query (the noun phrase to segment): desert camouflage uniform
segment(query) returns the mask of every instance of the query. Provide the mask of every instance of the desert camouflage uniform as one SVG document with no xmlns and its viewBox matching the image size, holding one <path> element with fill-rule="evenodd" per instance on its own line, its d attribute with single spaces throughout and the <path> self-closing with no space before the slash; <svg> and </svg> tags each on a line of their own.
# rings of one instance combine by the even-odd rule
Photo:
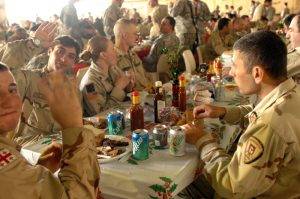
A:
<svg viewBox="0 0 300 199">
<path fill-rule="evenodd" d="M 0 176 L 1 174 L 0 185 L 1 198 L 8 198 L 12 199 L 23 198 L 37 199 L 44 198 L 62 199 L 73 198 L 86 198 L 95 199 L 97 196 L 100 176 L 99 167 L 97 160 L 95 142 L 93 133 L 83 128 L 70 128 L 62 131 L 63 143 L 62 165 L 57 179 L 49 170 L 42 166 L 38 165 L 33 166 L 29 164 L 21 154 L 20 154 L 18 145 L 3 136 L 0 136 Z"/>
<path fill-rule="evenodd" d="M 107 37 L 112 38 L 114 35 L 113 29 L 115 24 L 116 23 L 118 19 L 122 18 L 122 13 L 119 6 L 115 3 L 112 3 L 106 10 L 104 14 L 103 19 L 104 30 Z"/>
<path fill-rule="evenodd" d="M 44 49 L 41 48 L 34 45 L 31 39 L 27 39 L 25 40 L 20 40 L 12 42 L 7 43 L 4 47 L 3 46 L 0 53 L 1 57 L 1 62 L 5 63 L 10 69 L 14 74 L 15 69 L 16 70 L 20 70 L 19 69 L 24 66 L 35 56 L 40 54 Z"/>
<path fill-rule="evenodd" d="M 161 34 L 160 37 L 155 40 L 152 46 L 149 54 L 144 61 L 144 65 L 148 73 L 149 72 L 156 72 L 157 70 L 157 64 L 161 54 L 162 54 L 163 49 L 165 48 L 169 51 L 173 51 L 177 49 L 179 45 L 179 40 L 175 33 L 173 32 L 174 33 L 165 34 Z"/>
<path fill-rule="evenodd" d="M 49 57 L 48 53 L 43 53 L 39 55 L 32 58 L 25 67 L 25 69 L 31 69 L 29 70 L 38 69 L 42 69 L 44 66 L 48 64 Z"/>
<path fill-rule="evenodd" d="M 204 172 L 208 180 L 218 195 L 227 198 L 299 198 L 300 194 L 299 186 L 300 184 L 300 136 L 299 132 L 300 126 L 300 113 L 297 108 L 300 102 L 300 91 L 298 86 L 291 78 L 282 83 L 273 90 L 257 104 L 255 108 L 251 110 L 251 106 L 227 107 L 227 113 L 223 119 L 231 124 L 235 124 L 246 118 L 250 121 L 246 130 L 239 139 L 237 150 L 231 158 L 218 144 L 218 138 L 212 134 L 208 133 L 198 140 L 196 146 L 200 153 L 200 159 L 205 163 Z"/>
<path fill-rule="evenodd" d="M 192 15 L 192 3 L 188 0 L 178 0 L 174 3 L 173 7 L 169 7 L 169 12 L 171 16 L 175 18 L 176 22 L 175 29 L 176 34 L 178 37 L 180 41 L 180 45 L 185 46 L 191 48 L 193 45 L 195 41 L 196 37 L 196 30 L 193 22 Z"/>
<path fill-rule="evenodd" d="M 209 61 L 213 61 L 216 57 L 220 56 L 225 51 L 227 51 L 231 49 L 230 47 L 226 46 L 225 40 L 223 37 L 222 39 L 218 30 L 216 30 L 212 32 L 211 36 L 208 41 L 207 44 L 206 43 L 204 47 L 203 58 L 204 62 L 208 63 Z"/>
<path fill-rule="evenodd" d="M 248 33 L 242 32 L 231 31 L 230 34 L 226 35 L 225 40 L 225 45 L 228 47 L 232 48 L 235 42 Z"/>
<path fill-rule="evenodd" d="M 293 77 L 297 83 L 300 83 L 300 48 L 297 48 L 289 52 L 287 56 L 288 62 L 287 68 L 288 74 L 289 77 Z"/>
<path fill-rule="evenodd" d="M 145 73 L 145 71 L 142 62 L 136 53 L 131 50 L 128 51 L 128 53 L 125 53 L 119 49 L 115 47 L 115 49 L 117 53 L 117 67 L 118 67 L 123 71 L 129 71 L 135 75 L 136 85 L 136 89 L 140 91 L 148 87 L 151 82 L 146 78 Z"/>
<path fill-rule="evenodd" d="M 92 62 L 92 63 L 88 70 L 81 81 L 80 86 L 80 90 L 83 96 L 83 100 L 84 112 L 86 116 L 92 116 L 99 113 L 104 110 L 116 105 L 123 101 L 126 96 L 126 92 L 120 89 L 115 86 L 115 82 L 118 77 L 125 74 L 117 67 L 110 68 L 108 74 L 105 74 L 96 64 Z M 89 91 L 87 87 L 92 84 L 93 91 Z"/>
<path fill-rule="evenodd" d="M 22 113 L 19 126 L 15 134 L 15 141 L 24 146 L 31 143 L 36 141 L 46 135 L 58 133 L 61 129 L 60 125 L 54 120 L 50 111 L 48 104 L 40 90 L 38 85 L 41 80 L 43 76 L 47 75 L 48 72 L 45 66 L 43 69 L 31 70 L 21 70 L 16 72 L 15 77 L 18 87 L 22 101 L 28 103 L 33 109 Z"/>
<path fill-rule="evenodd" d="M 206 3 L 202 1 L 199 1 L 197 4 L 193 3 L 193 15 L 196 26 L 198 39 L 199 40 L 199 44 L 203 44 L 202 38 L 205 32 L 205 28 L 206 22 L 207 24 L 211 17 L 211 15 L 210 11 Z"/>
<path fill-rule="evenodd" d="M 79 21 L 78 19 L 77 12 L 75 6 L 71 3 L 67 4 L 62 10 L 60 15 L 60 19 L 63 25 L 65 30 L 64 30 L 66 34 L 70 29 L 75 28 L 75 29 L 78 28 Z"/>
</svg>

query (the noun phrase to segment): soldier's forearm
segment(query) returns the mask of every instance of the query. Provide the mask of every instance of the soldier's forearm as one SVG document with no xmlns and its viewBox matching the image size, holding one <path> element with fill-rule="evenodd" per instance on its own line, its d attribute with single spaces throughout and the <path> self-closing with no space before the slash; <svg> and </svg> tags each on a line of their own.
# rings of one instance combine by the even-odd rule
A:
<svg viewBox="0 0 300 199">
<path fill-rule="evenodd" d="M 247 105 L 243 106 L 237 106 L 239 107 L 233 106 L 229 106 L 225 107 L 226 109 L 226 113 L 222 119 L 224 121 L 229 124 L 236 124 L 240 122 L 244 117 L 246 115 L 252 110 L 252 106 L 250 105 Z"/>
<path fill-rule="evenodd" d="M 63 140 L 63 146 L 62 165 L 61 170 L 59 174 L 59 178 L 66 189 L 69 195 L 73 195 L 76 193 L 78 198 L 96 198 L 95 194 L 98 187 L 99 181 L 99 168 L 96 156 L 96 151 L 94 139 L 94 136 L 92 132 L 83 128 L 72 128 L 63 130 L 62 134 Z"/>
</svg>

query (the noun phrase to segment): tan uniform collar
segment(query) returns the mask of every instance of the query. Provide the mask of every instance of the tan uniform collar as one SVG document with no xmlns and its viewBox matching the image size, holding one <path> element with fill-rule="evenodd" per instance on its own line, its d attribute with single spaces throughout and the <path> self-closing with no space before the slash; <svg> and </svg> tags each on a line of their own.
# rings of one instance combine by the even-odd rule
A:
<svg viewBox="0 0 300 199">
<path fill-rule="evenodd" d="M 0 143 L 5 145 L 8 146 L 12 147 L 18 150 L 19 150 L 20 146 L 16 143 L 6 137 L 1 135 L 0 138 Z"/>
<path fill-rule="evenodd" d="M 124 51 L 115 46 L 116 47 L 114 47 L 118 55 L 123 56 L 127 56 L 128 55 L 132 56 L 133 53 L 132 52 L 131 48 L 129 48 L 128 52 L 124 52 Z"/>
<path fill-rule="evenodd" d="M 296 84 L 292 78 L 290 78 L 283 82 L 274 89 L 257 104 L 255 108 L 251 112 L 246 115 L 250 120 L 250 121 L 257 118 L 267 109 L 275 103 L 278 99 L 284 95 L 289 92 L 296 87 Z"/>
<path fill-rule="evenodd" d="M 300 54 L 300 47 L 297 47 L 295 48 L 296 52 Z"/>
</svg>

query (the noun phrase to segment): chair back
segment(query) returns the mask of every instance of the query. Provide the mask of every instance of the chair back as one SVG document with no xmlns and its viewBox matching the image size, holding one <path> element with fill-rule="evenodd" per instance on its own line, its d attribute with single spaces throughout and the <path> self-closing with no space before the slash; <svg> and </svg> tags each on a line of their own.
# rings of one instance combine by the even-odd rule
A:
<svg viewBox="0 0 300 199">
<path fill-rule="evenodd" d="M 87 67 L 79 69 L 76 76 L 78 86 L 79 84 L 80 86 L 80 83 L 86 72 L 88 71 L 89 67 Z"/>
<path fill-rule="evenodd" d="M 170 63 L 169 65 L 167 55 L 163 54 L 161 54 L 157 64 L 157 75 L 159 80 L 163 82 L 162 83 L 168 82 L 170 79 Z"/>
<path fill-rule="evenodd" d="M 195 71 L 196 67 L 196 64 L 195 59 L 191 50 L 186 50 L 184 51 L 183 52 L 183 58 L 185 63 L 186 69 L 186 73 L 190 73 L 191 74 Z"/>
</svg>

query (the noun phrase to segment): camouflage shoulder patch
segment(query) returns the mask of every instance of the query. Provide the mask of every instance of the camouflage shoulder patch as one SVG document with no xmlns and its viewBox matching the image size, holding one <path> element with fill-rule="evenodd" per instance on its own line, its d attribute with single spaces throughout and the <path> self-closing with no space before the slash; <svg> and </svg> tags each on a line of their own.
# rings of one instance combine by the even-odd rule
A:
<svg viewBox="0 0 300 199">
<path fill-rule="evenodd" d="M 244 150 L 243 160 L 245 164 L 249 164 L 255 161 L 261 157 L 263 153 L 264 149 L 263 145 L 256 137 L 252 136 L 246 141 L 245 146 L 246 144 L 246 146 Z"/>
<path fill-rule="evenodd" d="M 11 153 L 10 152 L 8 149 L 3 148 L 1 149 L 0 150 L 0 170 L 6 167 L 7 166 L 12 162 L 17 159 L 16 156 Z"/>
</svg>

